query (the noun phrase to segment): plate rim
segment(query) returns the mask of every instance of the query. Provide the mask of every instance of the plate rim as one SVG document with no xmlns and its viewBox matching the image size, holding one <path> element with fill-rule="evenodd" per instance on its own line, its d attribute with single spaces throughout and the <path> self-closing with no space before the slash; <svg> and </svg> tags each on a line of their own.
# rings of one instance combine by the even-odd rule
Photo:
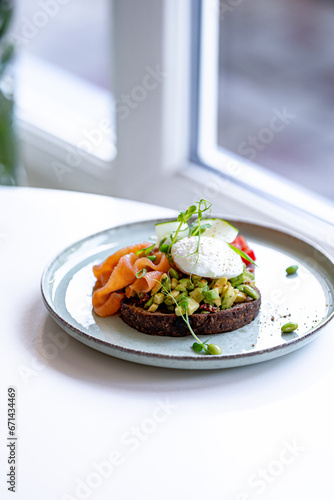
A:
<svg viewBox="0 0 334 500">
<path fill-rule="evenodd" d="M 154 353 L 120 346 L 92 336 L 73 326 L 60 316 L 48 301 L 45 291 L 47 287 L 46 280 L 46 276 L 59 257 L 70 250 L 75 245 L 84 243 L 89 240 L 114 230 L 130 228 L 132 226 L 144 223 L 151 223 L 154 227 L 154 224 L 171 220 L 171 217 L 166 217 L 162 218 L 145 219 L 109 227 L 103 230 L 91 234 L 72 243 L 56 254 L 46 265 L 41 276 L 40 285 L 42 297 L 47 310 L 56 321 L 78 336 L 90 341 L 92 343 L 104 346 L 109 350 L 108 354 L 112 355 L 112 351 L 116 351 L 145 358 L 149 358 L 179 361 L 204 362 L 208 363 L 220 360 L 223 362 L 260 356 L 274 352 L 286 350 L 291 353 L 287 348 L 297 346 L 301 342 L 306 344 L 319 334 L 319 331 L 331 321 L 334 317 L 334 311 L 319 325 L 301 337 L 297 337 L 287 341 L 283 344 L 265 348 L 257 351 L 248 351 L 243 353 L 233 354 L 212 355 L 210 356 L 200 355 L 197 357 L 185 355 L 175 355 Z M 255 226 L 261 229 L 267 229 L 298 240 L 324 255 L 332 265 L 334 270 L 334 258 L 322 246 L 294 230 L 287 230 L 282 226 L 263 222 L 263 221 L 251 218 L 229 216 L 225 218 L 228 222 L 246 224 L 250 226 Z M 152 334 L 147 337 L 154 337 Z M 90 344 L 88 347 L 94 348 Z"/>
</svg>

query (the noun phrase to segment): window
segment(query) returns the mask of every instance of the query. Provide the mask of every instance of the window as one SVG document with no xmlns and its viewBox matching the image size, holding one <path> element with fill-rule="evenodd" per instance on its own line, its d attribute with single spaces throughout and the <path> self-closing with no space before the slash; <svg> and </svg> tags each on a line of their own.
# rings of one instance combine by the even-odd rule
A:
<svg viewBox="0 0 334 500">
<path fill-rule="evenodd" d="M 16 5 L 15 21 L 12 31 L 12 38 L 17 48 L 17 113 L 23 129 L 23 142 L 26 150 L 25 159 L 32 155 L 34 164 L 36 156 L 41 156 L 40 163 L 45 165 L 49 170 L 50 182 L 62 183 L 64 174 L 68 173 L 75 168 L 90 172 L 108 167 L 116 152 L 111 87 L 111 67 L 110 58 L 111 48 L 109 0 L 17 0 Z M 49 155 L 47 160 L 44 151 Z"/>
<path fill-rule="evenodd" d="M 195 154 L 199 161 L 233 177 L 236 182 L 247 185 L 280 202 L 290 203 L 325 219 L 334 221 L 334 171 L 332 164 L 334 145 L 332 138 L 334 123 L 333 112 L 333 57 L 331 49 L 334 41 L 332 26 L 334 19 L 334 4 L 326 1 L 297 0 L 293 1 L 253 0 L 246 2 L 242 0 L 202 0 L 199 4 L 200 34 L 198 142 L 199 146 Z M 242 170 L 235 165 L 240 159 L 244 160 Z"/>
<path fill-rule="evenodd" d="M 73 120 L 64 122 L 65 110 L 51 102 L 54 112 L 46 120 L 44 107 L 39 115 L 35 113 L 35 123 L 43 140 L 38 140 L 35 149 L 32 135 L 25 143 L 32 168 L 39 166 L 38 177 L 57 161 L 61 169 L 36 185 L 74 189 L 124 197 L 179 208 L 181 202 L 191 204 L 206 187 L 210 190 L 218 177 L 229 180 L 228 191 L 221 182 L 214 186 L 216 210 L 267 218 L 268 222 L 285 220 L 292 211 L 301 219 L 313 214 L 313 227 L 319 225 L 319 219 L 334 221 L 333 203 L 319 194 L 304 188 L 301 182 L 291 182 L 283 171 L 276 172 L 272 165 L 280 167 L 284 162 L 278 154 L 286 154 L 280 141 L 292 141 L 303 129 L 295 130 L 300 112 L 290 108 L 290 101 L 274 100 L 264 81 L 265 71 L 258 83 L 257 96 L 263 98 L 261 113 L 254 111 L 253 96 L 256 80 L 253 74 L 244 75 L 246 66 L 240 59 L 243 52 L 240 30 L 235 20 L 246 8 L 250 31 L 255 22 L 249 11 L 259 0 L 157 0 L 104 0 L 111 7 L 109 13 L 98 24 L 105 22 L 112 38 L 113 58 L 111 48 L 98 55 L 108 66 L 113 59 L 115 120 L 117 132 L 117 155 L 103 152 L 91 142 L 88 152 L 87 136 L 94 140 L 101 137 L 100 123 L 112 114 L 111 91 L 99 81 L 90 81 L 69 71 L 70 67 L 60 70 L 58 65 L 41 62 L 41 57 L 26 66 L 29 77 L 24 79 L 25 104 L 29 103 L 31 115 L 35 108 L 27 93 L 37 88 L 39 101 L 45 89 L 51 89 L 51 96 L 67 98 L 66 111 L 71 110 Z M 268 0 L 259 12 L 278 12 L 272 1 Z M 55 148 L 54 132 L 64 134 L 62 142 Z M 71 0 L 49 0 L 49 4 L 57 1 L 66 10 Z M 74 40 L 78 23 L 73 15 L 71 21 Z M 264 17 L 258 28 L 254 27 L 248 37 L 256 38 L 253 32 L 259 30 L 264 22 Z M 253 134 L 261 143 L 247 144 Z M 250 57 L 258 54 L 249 45 Z M 46 126 L 50 128 L 47 138 L 43 132 Z M 82 4 L 83 0 L 72 0 L 74 5 Z M 84 121 L 91 114 L 95 118 L 91 121 Z M 77 123 L 77 127 L 69 127 L 70 122 Z M 43 67 L 48 69 L 43 78 Z M 67 137 L 72 134 L 72 145 Z M 243 207 L 239 204 L 242 193 Z M 84 106 L 79 105 L 81 95 Z M 49 22 L 61 19 L 60 15 Z M 44 0 L 38 0 L 39 7 Z"/>
<path fill-rule="evenodd" d="M 15 24 L 13 28 L 13 36 L 20 51 L 27 55 L 31 55 L 42 59 L 85 80 L 105 88 L 110 88 L 110 65 L 108 65 L 110 49 L 109 11 L 108 0 L 16 0 L 16 7 Z"/>
</svg>

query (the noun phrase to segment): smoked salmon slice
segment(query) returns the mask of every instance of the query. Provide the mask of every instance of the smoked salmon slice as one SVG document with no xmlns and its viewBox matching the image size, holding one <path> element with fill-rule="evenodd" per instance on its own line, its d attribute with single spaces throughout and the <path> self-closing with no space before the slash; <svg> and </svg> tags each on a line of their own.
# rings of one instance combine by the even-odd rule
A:
<svg viewBox="0 0 334 500">
<path fill-rule="evenodd" d="M 105 261 L 100 264 L 93 266 L 93 272 L 98 281 L 102 284 L 100 286 L 105 285 L 109 278 L 111 273 L 118 263 L 121 257 L 125 255 L 130 253 L 134 253 L 139 250 L 150 246 L 149 242 L 143 242 L 138 244 L 128 246 L 121 249 L 117 251 L 106 259 Z"/>
<path fill-rule="evenodd" d="M 118 311 L 120 309 L 121 303 L 125 295 L 124 293 L 112 292 L 109 296 L 107 300 L 101 305 L 95 308 L 94 307 L 94 311 L 100 316 L 103 317 L 112 315 Z"/>
<path fill-rule="evenodd" d="M 129 298 L 133 292 L 144 293 L 148 293 L 161 278 L 163 274 L 169 271 L 170 265 L 165 254 L 158 251 L 154 252 L 155 259 L 153 263 L 147 256 L 137 255 L 136 252 L 141 249 L 150 247 L 150 243 L 144 242 L 137 245 L 133 245 L 119 250 L 109 257 L 102 263 L 92 268 L 97 280 L 92 300 L 94 312 L 100 316 L 108 316 L 113 314 L 119 310 L 122 300 L 125 296 L 125 287 L 127 287 L 126 294 Z M 139 271 L 143 271 L 142 277 Z"/>
<path fill-rule="evenodd" d="M 127 298 L 131 297 L 133 292 L 140 292 L 147 293 L 152 290 L 156 283 L 160 281 L 164 273 L 159 271 L 152 271 L 147 273 L 142 278 L 137 278 L 135 282 L 129 286 L 127 288 L 125 293 Z"/>
<path fill-rule="evenodd" d="M 155 271 L 160 271 L 163 273 L 167 273 L 171 267 L 165 254 L 160 252 L 159 252 L 155 254 L 157 259 L 153 262 L 146 257 L 139 257 L 134 265 L 135 274 L 139 272 L 140 270 L 145 269 L 149 270 L 151 269 Z"/>
</svg>

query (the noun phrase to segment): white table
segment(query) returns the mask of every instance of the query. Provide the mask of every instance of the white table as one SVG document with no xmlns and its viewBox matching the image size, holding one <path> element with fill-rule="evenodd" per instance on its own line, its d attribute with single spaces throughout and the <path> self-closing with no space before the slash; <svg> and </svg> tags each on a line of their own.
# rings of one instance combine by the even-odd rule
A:
<svg viewBox="0 0 334 500">
<path fill-rule="evenodd" d="M 23 500 L 128 499 L 162 500 L 177 499 L 243 500 L 254 499 L 279 500 L 332 498 L 334 489 L 332 475 L 334 440 L 333 390 L 334 380 L 334 324 L 328 325 L 317 339 L 296 352 L 269 362 L 228 370 L 206 371 L 187 371 L 153 368 L 116 359 L 93 350 L 67 336 L 48 314 L 41 299 L 40 278 L 44 267 L 60 250 L 82 237 L 119 223 L 174 214 L 171 210 L 123 200 L 77 193 L 21 188 L 0 188 L 1 322 L 1 456 L 3 473 L 9 472 L 7 438 L 7 388 L 16 387 L 16 495 L 8 491 L 5 476 L 1 476 L 0 497 Z"/>
</svg>

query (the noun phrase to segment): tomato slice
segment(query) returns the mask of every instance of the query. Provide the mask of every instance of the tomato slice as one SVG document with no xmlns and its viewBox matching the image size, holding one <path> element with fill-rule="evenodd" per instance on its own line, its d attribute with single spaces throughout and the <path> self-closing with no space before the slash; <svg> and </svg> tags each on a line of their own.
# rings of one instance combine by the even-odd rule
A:
<svg viewBox="0 0 334 500">
<path fill-rule="evenodd" d="M 238 235 L 232 244 L 232 245 L 241 250 L 248 255 L 251 259 L 255 261 L 256 257 L 254 251 L 249 247 L 247 242 L 245 238 L 241 235 Z M 252 264 L 248 261 L 246 259 L 242 258 L 243 262 L 248 266 L 252 266 Z"/>
<path fill-rule="evenodd" d="M 254 260 L 255 262 L 256 258 L 254 251 L 252 249 L 248 248 L 248 249 L 245 253 L 253 260 Z"/>
</svg>

